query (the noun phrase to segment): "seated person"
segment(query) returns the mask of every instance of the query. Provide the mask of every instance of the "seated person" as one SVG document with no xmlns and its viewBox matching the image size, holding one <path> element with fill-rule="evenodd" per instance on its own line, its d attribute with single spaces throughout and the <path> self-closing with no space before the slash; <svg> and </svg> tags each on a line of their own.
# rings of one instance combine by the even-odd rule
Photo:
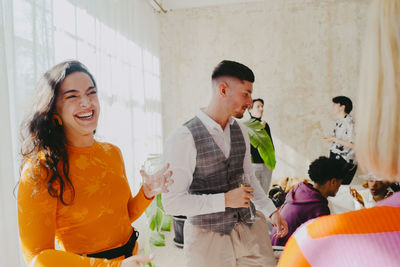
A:
<svg viewBox="0 0 400 267">
<path fill-rule="evenodd" d="M 286 178 L 281 178 L 276 180 L 268 193 L 269 198 L 273 201 L 274 205 L 278 208 L 284 203 L 287 193 L 295 187 L 298 183 L 303 182 L 307 182 L 311 181 L 308 179 L 293 177 L 284 177 Z"/>
<path fill-rule="evenodd" d="M 285 199 L 287 193 L 282 189 L 282 187 L 276 184 L 274 184 L 270 190 L 268 194 L 269 197 L 273 202 L 275 206 L 275 207 L 279 208 L 284 203 Z"/>
<path fill-rule="evenodd" d="M 346 174 L 346 166 L 340 161 L 334 158 L 320 157 L 310 164 L 308 172 L 309 176 L 314 183 L 314 185 L 304 182 L 300 183 L 296 186 L 287 194 L 286 199 L 280 210 L 282 216 L 284 217 L 288 224 L 288 234 L 284 237 L 279 238 L 275 236 L 276 231 L 274 228 L 271 233 L 271 242 L 273 246 L 284 246 L 289 238 L 301 224 L 311 219 L 330 214 L 327 197 L 330 196 L 335 196 Z"/>
<path fill-rule="evenodd" d="M 361 194 L 357 192 L 357 189 L 350 188 L 350 193 L 354 198 L 356 203 L 355 204 L 356 209 L 367 208 L 374 207 L 377 202 L 382 200 L 392 195 L 395 191 L 396 186 L 388 181 L 383 181 L 378 178 L 374 177 L 369 179 L 364 182 L 363 187 L 369 188 L 367 195 L 363 198 Z"/>
</svg>

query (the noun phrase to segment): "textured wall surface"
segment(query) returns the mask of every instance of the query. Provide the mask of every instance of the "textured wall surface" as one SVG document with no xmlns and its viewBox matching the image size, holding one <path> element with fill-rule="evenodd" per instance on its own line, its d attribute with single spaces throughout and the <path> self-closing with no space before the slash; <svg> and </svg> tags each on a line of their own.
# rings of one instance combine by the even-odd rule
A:
<svg viewBox="0 0 400 267">
<path fill-rule="evenodd" d="M 214 66 L 223 59 L 229 59 L 241 62 L 252 68 L 256 76 L 253 97 L 262 97 L 265 101 L 264 119 L 269 122 L 276 147 L 277 163 L 273 178 L 288 176 L 306 177 L 309 163 L 318 156 L 328 154 L 329 146 L 321 141 L 321 137 L 330 132 L 334 125 L 334 118 L 331 112 L 331 98 L 337 95 L 346 95 L 354 100 L 356 95 L 361 47 L 366 20 L 368 0 L 269 0 L 264 2 L 229 5 L 214 7 L 176 10 L 161 15 L 161 59 L 161 81 L 163 100 L 163 130 L 166 137 L 197 112 L 199 108 L 207 104 L 210 96 L 210 75 Z"/>
</svg>

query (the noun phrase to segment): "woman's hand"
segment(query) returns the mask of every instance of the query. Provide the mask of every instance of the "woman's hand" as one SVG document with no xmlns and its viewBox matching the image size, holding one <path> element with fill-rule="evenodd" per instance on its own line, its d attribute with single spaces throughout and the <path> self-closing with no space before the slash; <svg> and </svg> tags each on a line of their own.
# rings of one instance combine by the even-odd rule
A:
<svg viewBox="0 0 400 267">
<path fill-rule="evenodd" d="M 172 171 L 168 171 L 169 165 L 170 164 L 166 164 L 166 166 L 154 174 L 150 175 L 148 174 L 143 170 L 139 171 L 143 179 L 143 189 L 144 193 L 147 198 L 151 198 L 160 193 L 166 193 L 170 191 L 166 188 L 172 184 L 173 184 L 173 180 L 169 179 L 172 175 Z"/>
<path fill-rule="evenodd" d="M 357 190 L 351 187 L 349 187 L 350 193 L 356 201 L 358 201 L 362 207 L 365 207 L 364 201 L 362 197 Z"/>
<path fill-rule="evenodd" d="M 143 264 L 147 263 L 153 260 L 154 257 L 152 255 L 148 256 L 140 255 L 136 255 L 127 258 L 122 261 L 121 266 L 122 267 L 139 267 Z"/>
</svg>

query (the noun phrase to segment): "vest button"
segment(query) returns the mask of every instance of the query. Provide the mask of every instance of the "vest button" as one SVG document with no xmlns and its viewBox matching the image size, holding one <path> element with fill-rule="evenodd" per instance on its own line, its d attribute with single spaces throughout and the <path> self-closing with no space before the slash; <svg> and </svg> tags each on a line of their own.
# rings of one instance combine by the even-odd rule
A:
<svg viewBox="0 0 400 267">
<path fill-rule="evenodd" d="M 237 214 L 234 214 L 233 217 L 234 218 L 236 219 L 238 217 Z"/>
</svg>

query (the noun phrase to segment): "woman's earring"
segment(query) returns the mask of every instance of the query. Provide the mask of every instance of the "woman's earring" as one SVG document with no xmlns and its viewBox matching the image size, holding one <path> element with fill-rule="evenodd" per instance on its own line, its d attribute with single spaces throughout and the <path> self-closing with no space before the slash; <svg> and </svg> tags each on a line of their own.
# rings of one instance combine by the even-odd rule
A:
<svg viewBox="0 0 400 267">
<path fill-rule="evenodd" d="M 58 114 L 54 113 L 51 118 L 52 123 L 54 126 L 58 126 L 59 127 L 63 125 L 62 119 L 61 118 Z"/>
</svg>

